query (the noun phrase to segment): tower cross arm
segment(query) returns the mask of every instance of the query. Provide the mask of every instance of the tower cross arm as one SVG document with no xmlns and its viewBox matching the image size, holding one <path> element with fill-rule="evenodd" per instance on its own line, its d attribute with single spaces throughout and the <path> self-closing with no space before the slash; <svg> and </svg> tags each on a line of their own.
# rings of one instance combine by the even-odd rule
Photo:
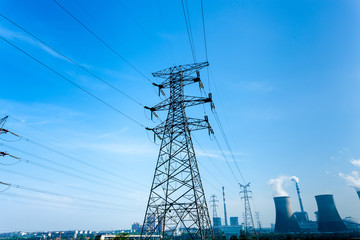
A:
<svg viewBox="0 0 360 240">
<path fill-rule="evenodd" d="M 158 111 L 169 110 L 172 104 L 173 105 L 178 104 L 182 104 L 185 106 L 183 107 L 188 107 L 206 103 L 210 102 L 211 103 L 212 102 L 212 98 L 210 96 L 206 98 L 202 97 L 186 96 L 184 96 L 184 100 L 177 100 L 171 101 L 170 98 L 168 98 L 156 105 L 152 107 L 148 107 L 146 106 L 143 108 L 148 109 L 152 112 Z"/>
<path fill-rule="evenodd" d="M 183 76 L 187 76 L 198 71 L 203 68 L 209 66 L 209 63 L 207 62 L 200 62 L 202 63 L 187 64 L 173 67 L 169 68 L 153 73 L 151 74 L 155 77 L 163 78 L 167 78 L 171 75 L 182 74 Z"/>
<path fill-rule="evenodd" d="M 209 134 L 213 134 L 214 132 L 210 125 L 208 121 L 208 117 L 206 116 L 205 115 L 205 119 L 187 118 L 188 125 L 189 131 L 193 131 L 207 129 L 209 130 Z M 147 128 L 147 130 L 149 130 L 153 131 L 155 135 L 156 135 L 161 139 L 164 133 L 169 127 L 165 121 L 154 128 Z M 179 127 L 183 126 L 179 123 L 174 123 L 176 124 L 172 124 L 171 127 Z"/>
</svg>

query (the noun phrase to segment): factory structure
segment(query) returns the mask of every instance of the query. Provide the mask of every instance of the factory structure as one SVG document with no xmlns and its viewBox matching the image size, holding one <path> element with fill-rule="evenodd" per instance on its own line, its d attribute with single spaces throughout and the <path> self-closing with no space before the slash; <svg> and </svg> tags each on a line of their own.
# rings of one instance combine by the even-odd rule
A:
<svg viewBox="0 0 360 240">
<path fill-rule="evenodd" d="M 228 213 L 226 208 L 225 193 L 224 187 L 222 187 L 222 205 L 224 214 L 223 218 L 217 215 L 217 203 L 220 202 L 216 199 L 216 195 L 211 195 L 211 206 L 213 209 L 213 217 L 212 219 L 214 234 L 223 236 L 227 239 L 234 235 L 238 236 L 245 234 L 257 234 L 273 232 L 281 234 L 302 233 L 335 233 L 360 232 L 360 220 L 352 217 L 341 218 L 341 217 L 336 207 L 334 197 L 332 194 L 326 194 L 316 195 L 314 198 L 317 206 L 317 210 L 314 214 L 316 219 L 310 221 L 308 212 L 305 210 L 299 188 L 298 180 L 291 179 L 295 184 L 296 192 L 299 205 L 299 211 L 293 211 L 290 200 L 290 196 L 277 196 L 273 198 L 275 207 L 275 223 L 271 229 L 261 229 L 261 225 L 252 233 L 246 231 L 246 225 L 243 221 L 239 221 L 239 217 L 232 216 L 228 217 Z M 360 200 L 360 191 L 357 191 L 357 194 Z"/>
<path fill-rule="evenodd" d="M 333 232 L 350 232 L 356 231 L 360 232 L 360 221 L 351 217 L 341 218 L 335 204 L 334 198 L 332 194 L 324 194 L 315 196 L 318 211 L 315 212 L 316 220 L 314 221 L 309 220 L 308 214 L 304 209 L 300 192 L 299 186 L 297 181 L 294 181 L 299 202 L 300 208 L 300 212 L 293 212 L 291 206 L 289 196 L 282 196 L 274 197 L 276 218 L 274 231 L 277 233 L 296 233 L 303 232 L 307 233 L 316 232 L 328 233 Z M 360 191 L 357 192 L 360 199 Z"/>
<path fill-rule="evenodd" d="M 214 234 L 218 235 L 222 235 L 226 237 L 226 239 L 230 239 L 230 237 L 234 235 L 239 236 L 244 229 L 244 225 L 243 224 L 239 224 L 239 218 L 237 217 L 231 217 L 229 218 L 230 222 L 230 224 L 228 224 L 227 212 L 226 208 L 225 195 L 225 191 L 223 186 L 222 188 L 223 198 L 224 218 L 224 224 L 222 224 L 221 217 L 217 216 L 216 206 L 217 208 L 216 202 L 218 202 L 215 195 L 212 195 L 211 198 L 212 205 L 211 206 L 213 209 L 213 226 Z"/>
</svg>

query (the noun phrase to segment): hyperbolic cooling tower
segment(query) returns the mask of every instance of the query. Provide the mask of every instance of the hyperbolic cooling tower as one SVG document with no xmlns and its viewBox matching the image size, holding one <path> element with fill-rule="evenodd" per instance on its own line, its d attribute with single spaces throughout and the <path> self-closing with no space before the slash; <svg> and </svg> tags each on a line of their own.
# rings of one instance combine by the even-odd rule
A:
<svg viewBox="0 0 360 240">
<path fill-rule="evenodd" d="M 325 194 L 323 195 L 319 195 L 315 196 L 318 208 L 318 231 L 323 232 L 337 232 L 346 231 L 347 229 L 336 208 L 334 201 L 333 195 L 329 194 Z"/>
<path fill-rule="evenodd" d="M 282 196 L 280 197 L 274 197 L 274 198 L 276 213 L 275 232 L 283 232 L 281 233 L 290 232 L 300 232 L 300 228 L 298 223 L 293 215 L 293 212 L 291 208 L 290 202 L 290 198 L 287 196 Z"/>
</svg>

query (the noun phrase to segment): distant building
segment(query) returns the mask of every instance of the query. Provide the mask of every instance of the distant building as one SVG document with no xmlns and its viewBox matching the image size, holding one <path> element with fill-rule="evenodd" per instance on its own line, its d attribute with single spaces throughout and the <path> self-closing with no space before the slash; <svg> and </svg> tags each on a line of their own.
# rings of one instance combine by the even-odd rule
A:
<svg viewBox="0 0 360 240">
<path fill-rule="evenodd" d="M 239 224 L 238 217 L 230 217 L 230 226 L 238 226 Z"/>
<path fill-rule="evenodd" d="M 133 232 L 140 233 L 141 231 L 141 227 L 140 223 L 136 222 L 132 224 L 132 228 L 131 228 Z"/>
<path fill-rule="evenodd" d="M 234 235 L 239 236 L 241 231 L 244 230 L 244 229 L 242 225 L 231 226 L 232 225 L 228 226 L 220 226 L 219 229 L 222 233 L 223 232 L 226 238 L 226 239 L 230 239 L 230 237 Z"/>
<path fill-rule="evenodd" d="M 360 232 L 360 220 L 352 217 L 347 217 L 343 219 L 343 223 L 344 222 L 346 226 L 349 231 L 355 231 Z"/>
<path fill-rule="evenodd" d="M 218 227 L 221 226 L 221 218 L 219 217 L 214 217 L 213 220 L 213 225 L 214 227 Z"/>
</svg>

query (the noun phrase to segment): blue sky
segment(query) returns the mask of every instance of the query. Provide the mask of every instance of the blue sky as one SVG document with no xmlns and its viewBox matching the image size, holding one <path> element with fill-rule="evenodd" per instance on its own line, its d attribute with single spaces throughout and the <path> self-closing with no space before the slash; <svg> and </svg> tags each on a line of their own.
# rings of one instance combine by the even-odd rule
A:
<svg viewBox="0 0 360 240">
<path fill-rule="evenodd" d="M 201 72 L 205 87 L 213 93 L 215 105 L 239 167 L 252 186 L 254 210 L 259 211 L 263 225 L 268 226 L 275 220 L 272 190 L 268 180 L 280 176 L 299 176 L 305 210 L 313 220 L 316 209 L 315 194 L 332 193 L 341 216 L 360 217 L 354 209 L 360 204 L 353 189 L 338 175 L 360 170 L 350 161 L 360 159 L 359 137 L 360 133 L 359 91 L 360 87 L 360 58 L 359 1 L 272 1 L 211 1 L 204 1 L 204 7 L 210 70 L 210 80 L 206 71 Z M 84 229 L 94 230 L 128 228 L 135 220 L 142 223 L 159 147 L 151 142 L 152 136 L 143 128 L 97 101 L 0 39 L 2 88 L 0 103 L 1 116 L 10 115 L 5 127 L 23 136 L 21 141 L 10 135 L 2 135 L 0 150 L 17 156 L 80 176 L 82 179 L 52 171 L 23 162 L 10 166 L 0 166 L 0 181 L 63 194 L 58 196 L 12 188 L 0 194 L 2 217 L 0 228 L 2 232 L 21 230 L 26 231 Z M 62 5 L 150 79 L 157 82 L 150 73 L 175 65 L 191 63 L 192 59 L 181 2 L 160 0 L 140 1 L 111 0 L 107 1 L 59 0 Z M 52 1 L 5 0 L 0 3 L 1 13 L 57 50 L 143 104 L 151 106 L 161 101 L 147 79 L 142 76 L 90 34 Z M 146 126 L 155 126 L 143 108 L 69 62 L 4 19 L 0 16 L 0 35 L 55 70 Z M 204 131 L 194 133 L 194 143 L 207 200 L 214 193 L 221 199 L 221 186 L 225 186 L 228 216 L 242 216 L 243 206 L 240 199 L 238 186 L 214 141 Z M 188 1 L 196 54 L 199 62 L 205 60 L 200 1 Z M 208 105 L 206 111 L 231 167 L 236 168 Z M 293 210 L 299 210 L 294 185 L 287 181 L 285 188 L 291 197 Z M 201 118 L 204 113 L 201 106 L 190 110 L 188 115 Z M 70 158 L 33 144 L 33 140 L 66 154 Z M 195 85 L 187 89 L 189 94 L 201 95 Z M 95 199 L 103 203 L 84 201 L 79 199 Z M 218 214 L 223 216 L 222 208 L 218 207 Z M 5 163 L 11 163 L 11 158 L 4 158 Z M 57 163 L 76 169 L 62 168 Z M 75 160 L 87 161 L 90 166 Z"/>
</svg>

